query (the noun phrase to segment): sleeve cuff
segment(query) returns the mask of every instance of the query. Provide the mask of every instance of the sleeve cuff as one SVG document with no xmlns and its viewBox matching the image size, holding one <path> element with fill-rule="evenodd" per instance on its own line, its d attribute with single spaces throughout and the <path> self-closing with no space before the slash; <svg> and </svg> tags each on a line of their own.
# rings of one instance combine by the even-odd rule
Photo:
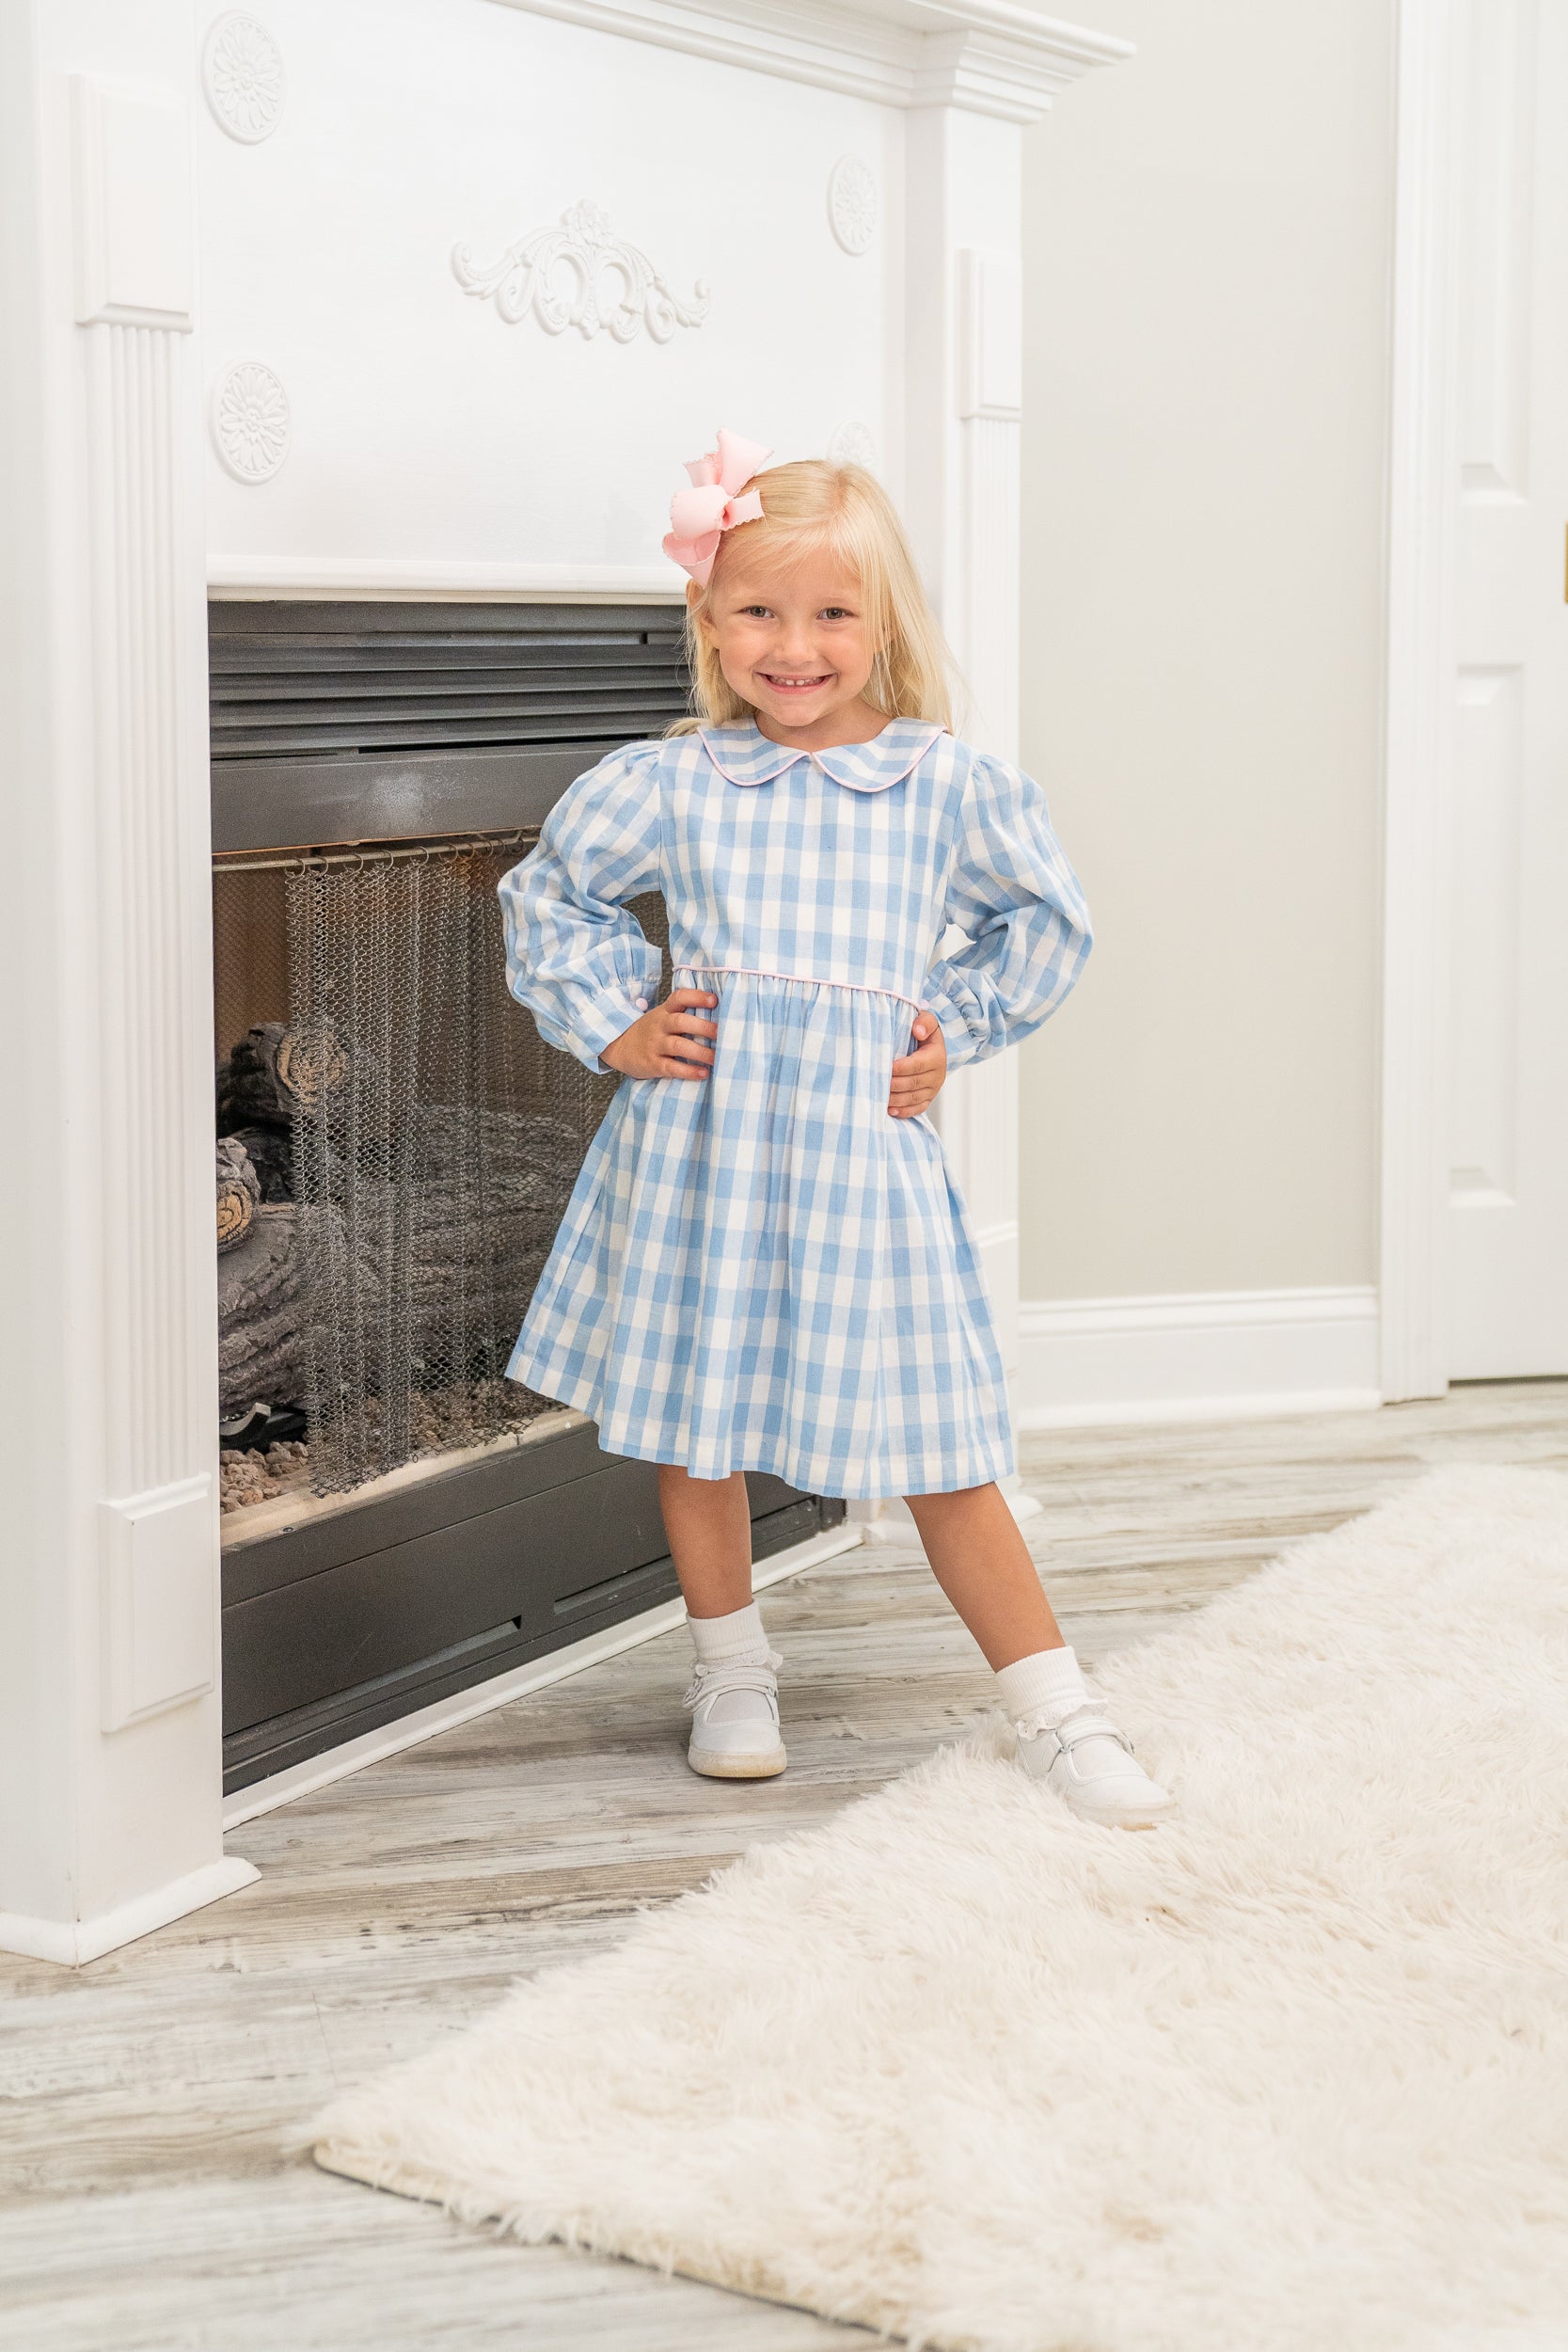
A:
<svg viewBox="0 0 1568 2352">
<path fill-rule="evenodd" d="M 593 999 L 574 1020 L 572 1032 L 574 1048 L 593 1074 L 606 1074 L 607 1067 L 601 1058 L 604 1048 L 626 1032 L 647 1009 L 652 1001 L 651 994 L 635 996 L 618 989 Z"/>
<path fill-rule="evenodd" d="M 928 975 L 923 1001 L 925 1009 L 936 1016 L 946 1045 L 948 1070 L 963 1067 L 976 1059 L 980 1052 L 980 1041 L 948 993 Z"/>
</svg>

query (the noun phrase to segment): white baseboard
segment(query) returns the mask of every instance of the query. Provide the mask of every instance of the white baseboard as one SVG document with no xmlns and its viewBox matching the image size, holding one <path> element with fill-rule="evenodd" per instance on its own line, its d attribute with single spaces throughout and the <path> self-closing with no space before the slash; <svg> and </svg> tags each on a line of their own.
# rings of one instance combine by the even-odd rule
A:
<svg viewBox="0 0 1568 2352">
<path fill-rule="evenodd" d="M 234 1793 L 224 1804 L 226 1831 L 514 1700 L 585 1670 L 680 1626 L 685 1620 L 685 1605 L 678 1597 L 396 1720 Z M 861 1526 L 847 1522 L 756 1564 L 752 1580 L 755 1592 L 861 1544 L 864 1533 Z"/>
<path fill-rule="evenodd" d="M 236 1856 L 228 1856 L 83 1922 L 61 1922 L 8 1912 L 0 1912 L 0 1949 L 64 1965 L 82 1965 L 212 1903 L 256 1881 L 261 1874 L 253 1865 Z"/>
<path fill-rule="evenodd" d="M 1377 1294 L 1368 1286 L 1024 1302 L 1021 1308 L 1014 1425 L 1022 1430 L 1273 1416 L 1369 1408 L 1379 1405 Z"/>
</svg>

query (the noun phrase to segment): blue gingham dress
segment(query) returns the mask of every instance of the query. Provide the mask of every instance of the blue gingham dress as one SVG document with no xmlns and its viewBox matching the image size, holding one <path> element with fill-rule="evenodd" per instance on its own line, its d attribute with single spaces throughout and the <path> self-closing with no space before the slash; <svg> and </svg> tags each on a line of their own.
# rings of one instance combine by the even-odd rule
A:
<svg viewBox="0 0 1568 2352">
<path fill-rule="evenodd" d="M 600 1054 L 655 997 L 661 962 L 624 904 L 657 887 L 668 905 L 673 983 L 718 993 L 716 1055 L 706 1079 L 624 1079 L 591 1146 L 509 1365 L 510 1376 L 594 1418 L 607 1452 L 681 1466 L 705 1480 L 756 1469 L 829 1497 L 874 1498 L 969 1488 L 1009 1473 L 1013 1455 L 1004 1378 L 974 1237 L 931 1120 L 888 1115 L 889 1075 L 921 1006 L 940 1020 L 952 1067 L 996 1053 L 1036 1029 L 1071 988 L 1090 945 L 1085 905 L 1033 781 L 927 723 L 895 720 L 874 741 L 808 755 L 773 742 L 751 723 L 626 747 L 575 783 L 549 815 L 537 848 L 502 882 L 510 984 L 549 1041 L 600 1072 Z M 949 923 L 970 935 L 956 955 L 937 954 Z"/>
</svg>

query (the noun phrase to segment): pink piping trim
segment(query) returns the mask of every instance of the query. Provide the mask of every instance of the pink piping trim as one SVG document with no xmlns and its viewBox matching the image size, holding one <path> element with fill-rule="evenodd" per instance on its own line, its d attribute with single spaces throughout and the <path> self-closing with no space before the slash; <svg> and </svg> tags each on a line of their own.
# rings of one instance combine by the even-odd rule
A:
<svg viewBox="0 0 1568 2352">
<path fill-rule="evenodd" d="M 908 1005 L 917 1013 L 924 1009 L 918 1001 L 893 991 L 872 985 L 820 978 L 816 976 L 786 974 L 766 968 L 727 966 L 718 967 L 681 964 L 673 967 L 673 972 L 719 975 L 725 974 L 749 977 L 764 977 L 813 985 L 851 990 L 857 993 L 879 993 Z"/>
<path fill-rule="evenodd" d="M 809 755 L 800 751 L 791 751 L 786 747 L 778 747 L 784 751 L 785 755 L 777 768 L 770 770 L 768 774 L 753 778 L 742 778 L 724 766 L 713 750 L 706 732 L 699 730 L 699 738 L 713 766 L 724 779 L 737 786 L 758 785 L 775 780 L 788 767 Z"/>
<path fill-rule="evenodd" d="M 814 754 L 785 746 L 774 746 L 786 754 L 783 762 L 764 775 L 752 777 L 738 776 L 725 767 L 714 752 L 709 737 L 713 730 L 698 729 L 698 736 L 712 764 L 724 779 L 742 788 L 777 780 L 777 776 L 802 757 L 816 761 L 825 774 L 832 774 Z M 887 789 L 907 778 L 944 731 L 940 724 L 932 724 L 926 739 L 914 753 L 904 770 L 873 785 L 844 785 L 841 779 L 833 778 L 843 788 L 872 792 Z M 858 749 L 865 746 L 833 746 L 829 749 Z M 902 723 L 890 721 L 889 726 Z M 890 993 L 894 992 L 873 992 Z"/>
</svg>

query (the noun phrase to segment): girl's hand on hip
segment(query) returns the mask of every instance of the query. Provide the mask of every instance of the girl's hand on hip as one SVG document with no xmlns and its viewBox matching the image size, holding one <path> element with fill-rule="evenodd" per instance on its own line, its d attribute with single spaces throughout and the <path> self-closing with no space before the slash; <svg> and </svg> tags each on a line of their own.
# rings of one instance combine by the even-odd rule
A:
<svg viewBox="0 0 1568 2352">
<path fill-rule="evenodd" d="M 947 1057 L 944 1039 L 936 1018 L 923 1009 L 912 1023 L 912 1035 L 921 1041 L 913 1050 L 894 1060 L 888 1108 L 894 1118 L 912 1118 L 927 1110 L 945 1080 Z"/>
<path fill-rule="evenodd" d="M 634 1078 L 705 1078 L 711 1068 L 718 1031 L 715 1021 L 704 1017 L 704 1009 L 718 1009 L 718 995 L 690 989 L 677 989 L 663 1002 L 653 1007 L 600 1052 L 600 1060 L 607 1066 Z"/>
</svg>

